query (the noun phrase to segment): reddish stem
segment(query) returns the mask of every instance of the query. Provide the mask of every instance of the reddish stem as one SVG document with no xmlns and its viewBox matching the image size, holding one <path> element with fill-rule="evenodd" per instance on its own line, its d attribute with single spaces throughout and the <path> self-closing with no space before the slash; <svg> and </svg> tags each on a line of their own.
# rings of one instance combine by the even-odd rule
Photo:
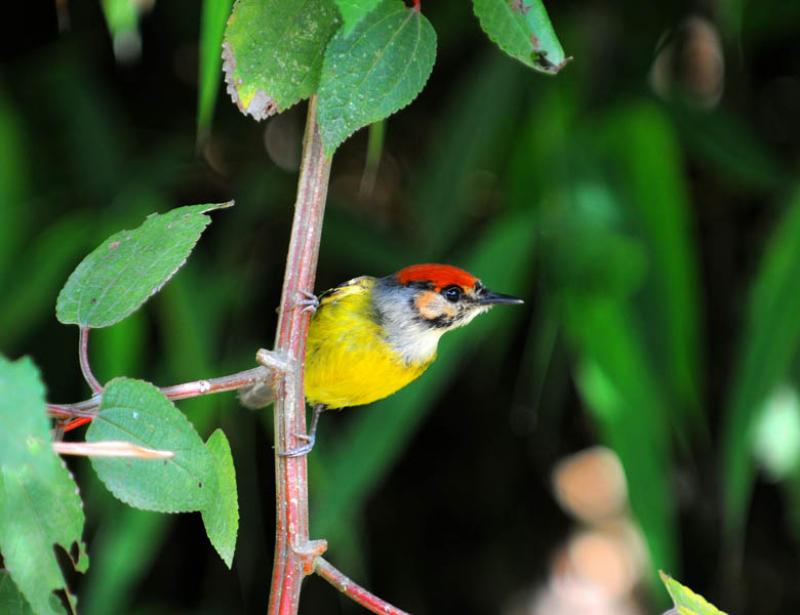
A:
<svg viewBox="0 0 800 615">
<path fill-rule="evenodd" d="M 80 417 L 70 421 L 62 426 L 61 431 L 64 433 L 71 431 L 91 422 L 93 419 L 93 417 Z"/>
<path fill-rule="evenodd" d="M 269 615 L 295 615 L 298 611 L 300 590 L 303 577 L 310 572 L 307 555 L 312 549 L 309 543 L 307 466 L 305 457 L 283 457 L 278 452 L 298 447 L 302 443 L 296 436 L 306 432 L 303 362 L 310 314 L 297 303 L 303 292 L 313 292 L 331 160 L 325 153 L 316 119 L 317 99 L 313 96 L 309 102 L 298 189 L 285 274 L 278 327 L 274 350 L 289 359 L 293 366 L 276 384 L 274 414 L 275 427 L 276 519 L 275 555 L 269 605 Z"/>
<path fill-rule="evenodd" d="M 258 367 L 225 376 L 189 382 L 160 388 L 161 392 L 169 399 L 174 401 L 194 397 L 241 389 L 259 382 L 263 382 L 273 377 L 273 372 L 267 367 Z M 100 405 L 102 397 L 98 394 L 91 398 L 74 404 L 47 404 L 49 415 L 58 418 L 88 417 L 90 421 L 96 415 L 96 410 Z"/>
<path fill-rule="evenodd" d="M 174 401 L 189 398 L 228 391 L 237 390 L 268 379 L 272 375 L 269 369 L 262 367 L 258 367 L 230 375 L 169 386 L 160 388 L 161 392 L 169 399 Z"/>
<path fill-rule="evenodd" d="M 317 557 L 315 565 L 315 572 L 351 599 L 371 612 L 386 615 L 409 615 L 408 613 L 388 603 L 357 584 L 322 557 Z"/>
<path fill-rule="evenodd" d="M 92 372 L 88 356 L 88 343 L 90 328 L 81 326 L 79 336 L 79 361 L 81 370 L 86 381 L 94 393 L 98 393 L 102 391 L 103 387 Z"/>
</svg>

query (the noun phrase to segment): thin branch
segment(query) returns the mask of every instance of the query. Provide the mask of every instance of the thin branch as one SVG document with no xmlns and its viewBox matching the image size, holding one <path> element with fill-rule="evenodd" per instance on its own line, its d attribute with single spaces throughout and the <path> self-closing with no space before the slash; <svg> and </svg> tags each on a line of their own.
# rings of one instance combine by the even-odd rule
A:
<svg viewBox="0 0 800 615">
<path fill-rule="evenodd" d="M 274 413 L 275 429 L 276 511 L 276 539 L 269 607 L 269 615 L 295 615 L 298 611 L 302 578 L 313 571 L 313 562 L 321 552 L 315 547 L 323 545 L 309 540 L 307 467 L 306 456 L 286 457 L 278 453 L 298 447 L 302 443 L 297 436 L 306 432 L 303 362 L 310 315 L 297 300 L 313 290 L 331 162 L 325 154 L 316 118 L 317 100 L 315 95 L 309 101 L 296 203 L 285 273 L 275 351 L 286 357 L 294 367 L 276 381 Z"/>
<path fill-rule="evenodd" d="M 225 376 L 189 382 L 181 384 L 161 387 L 160 391 L 169 399 L 174 401 L 194 397 L 236 390 L 250 386 L 256 383 L 267 381 L 274 377 L 274 370 L 264 366 L 260 366 Z M 91 398 L 80 402 L 69 404 L 47 404 L 48 411 L 51 416 L 59 418 L 94 417 L 101 403 L 101 396 L 99 393 Z"/>
<path fill-rule="evenodd" d="M 385 615 L 409 615 L 408 613 L 388 603 L 357 584 L 322 557 L 317 557 L 315 564 L 315 572 L 351 599 L 373 613 Z"/>
<path fill-rule="evenodd" d="M 144 459 L 165 459 L 174 457 L 174 452 L 170 451 L 153 449 L 136 445 L 126 441 L 102 441 L 98 442 L 53 442 L 52 446 L 55 452 L 62 455 L 88 456 L 99 457 L 126 457 Z"/>
<path fill-rule="evenodd" d="M 94 393 L 99 393 L 104 389 L 93 373 L 90 364 L 88 354 L 88 344 L 90 328 L 81 326 L 80 328 L 79 343 L 79 357 L 80 367 L 84 378 Z"/>
<path fill-rule="evenodd" d="M 258 382 L 262 382 L 273 377 L 273 371 L 263 366 L 254 368 L 226 376 L 201 380 L 160 388 L 161 392 L 170 400 L 178 400 L 236 390 L 246 387 Z"/>
</svg>

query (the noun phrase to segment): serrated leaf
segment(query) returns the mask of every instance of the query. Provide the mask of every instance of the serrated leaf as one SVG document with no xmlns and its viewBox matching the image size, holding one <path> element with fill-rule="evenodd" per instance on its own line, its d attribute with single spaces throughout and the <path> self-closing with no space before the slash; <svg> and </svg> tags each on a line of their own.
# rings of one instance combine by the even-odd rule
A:
<svg viewBox="0 0 800 615">
<path fill-rule="evenodd" d="M 325 47 L 341 22 L 332 0 L 238 0 L 228 21 L 223 44 L 223 67 L 228 92 L 241 112 L 258 120 L 264 119 L 277 112 L 281 112 L 313 94 L 317 88 Z"/>
<path fill-rule="evenodd" d="M 63 590 L 74 608 L 74 598 L 69 594 L 53 545 L 59 545 L 69 552 L 77 542 L 77 559 L 73 562 L 77 570 L 84 571 L 88 564 L 81 539 L 84 523 L 84 515 L 77 487 L 63 463 L 52 451 L 42 383 L 37 369 L 27 357 L 13 363 L 0 356 L 0 419 L 4 426 L 0 433 L 0 548 L 5 566 L 11 574 L 15 584 L 37 614 L 64 613 L 64 607 L 52 592 Z"/>
<path fill-rule="evenodd" d="M 553 75 L 558 73 L 571 59 L 566 57 L 541 0 L 473 0 L 473 9 L 488 37 L 504 52 L 537 71 Z"/>
<path fill-rule="evenodd" d="M 7 615 L 34 615 L 34 613 L 24 597 L 13 582 L 9 573 L 5 571 L 0 570 L 0 613 Z"/>
<path fill-rule="evenodd" d="M 337 6 L 342 17 L 344 23 L 342 28 L 345 35 L 349 35 L 355 26 L 378 5 L 379 0 L 335 0 Z"/>
<path fill-rule="evenodd" d="M 705 599 L 666 574 L 662 571 L 659 571 L 660 576 L 674 603 L 675 607 L 680 615 L 727 615 L 706 601 Z"/>
<path fill-rule="evenodd" d="M 207 508 L 217 489 L 217 471 L 214 458 L 186 417 L 154 386 L 148 382 L 126 378 L 117 378 L 110 381 L 104 391 L 99 413 L 86 433 L 86 441 L 124 440 L 149 448 L 174 452 L 175 456 L 169 459 L 149 460 L 126 458 L 91 458 L 92 464 L 99 477 L 116 498 L 136 508 L 169 513 L 198 511 Z"/>
<path fill-rule="evenodd" d="M 56 314 L 59 322 L 94 328 L 110 326 L 130 315 L 150 297 L 161 289 L 185 262 L 210 220 L 206 212 L 231 206 L 233 202 L 221 204 L 209 204 L 180 207 L 163 214 L 151 214 L 139 228 L 119 232 L 110 237 L 84 259 L 73 272 L 58 296 Z"/>
<path fill-rule="evenodd" d="M 371 123 L 384 119 L 412 102 L 422 89 L 430 75 L 435 60 L 436 46 L 436 34 L 430 23 L 419 11 L 405 6 L 402 0 L 383 0 L 348 36 L 342 31 L 337 32 L 326 49 L 319 86 L 319 124 L 326 154 L 331 155 L 339 145 L 355 131 Z"/>
<path fill-rule="evenodd" d="M 215 494 L 210 500 L 208 507 L 202 510 L 202 518 L 210 541 L 228 567 L 231 568 L 237 538 L 239 517 L 237 489 L 235 471 L 230 446 L 224 432 L 217 428 L 209 438 L 206 445 L 213 458 L 217 474 L 217 490 Z"/>
</svg>

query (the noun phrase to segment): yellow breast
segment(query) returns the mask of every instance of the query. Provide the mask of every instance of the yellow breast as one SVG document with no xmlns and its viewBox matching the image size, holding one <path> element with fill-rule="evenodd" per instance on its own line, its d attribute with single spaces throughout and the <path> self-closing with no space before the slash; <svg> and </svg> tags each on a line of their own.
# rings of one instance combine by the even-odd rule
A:
<svg viewBox="0 0 800 615">
<path fill-rule="evenodd" d="M 357 278 L 326 293 L 320 299 L 320 305 L 310 324 L 305 363 L 305 391 L 307 400 L 313 404 L 323 403 L 331 409 L 367 404 L 390 395 L 420 376 L 434 359 L 435 355 L 420 363 L 408 364 L 387 342 L 373 316 L 370 292 L 375 282 L 371 277 Z"/>
</svg>

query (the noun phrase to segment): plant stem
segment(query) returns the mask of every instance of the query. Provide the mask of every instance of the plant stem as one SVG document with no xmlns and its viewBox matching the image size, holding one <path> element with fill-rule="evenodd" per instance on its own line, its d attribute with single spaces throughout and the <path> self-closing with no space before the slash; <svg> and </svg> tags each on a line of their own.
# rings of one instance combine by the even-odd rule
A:
<svg viewBox="0 0 800 615">
<path fill-rule="evenodd" d="M 225 376 L 190 382 L 161 388 L 161 392 L 170 400 L 178 400 L 210 394 L 241 389 L 254 383 L 265 381 L 271 377 L 271 371 L 264 367 L 258 367 Z"/>
<path fill-rule="evenodd" d="M 273 371 L 266 367 L 261 366 L 225 376 L 194 381 L 160 388 L 160 390 L 168 399 L 177 400 L 241 389 L 251 385 L 269 380 L 273 375 Z M 49 415 L 61 418 L 80 417 L 93 417 L 101 402 L 101 396 L 97 394 L 91 398 L 80 402 L 68 404 L 47 404 Z"/>
<path fill-rule="evenodd" d="M 354 601 L 372 612 L 385 615 L 409 615 L 408 613 L 390 604 L 358 585 L 322 557 L 317 557 L 315 564 L 315 572 Z"/>
<path fill-rule="evenodd" d="M 306 432 L 303 362 L 310 314 L 297 302 L 305 293 L 313 292 L 331 161 L 324 153 L 322 141 L 316 119 L 317 100 L 315 95 L 309 102 L 294 217 L 286 266 L 278 327 L 274 350 L 287 358 L 293 366 L 276 382 L 274 413 L 275 428 L 276 522 L 275 554 L 269 604 L 269 615 L 295 615 L 298 611 L 301 584 L 305 575 L 313 571 L 313 559 L 309 566 L 309 558 L 319 554 L 309 539 L 307 465 L 305 457 L 282 457 L 279 452 L 298 447 L 301 443 L 297 436 Z"/>
<path fill-rule="evenodd" d="M 81 326 L 79 336 L 79 361 L 81 370 L 84 378 L 94 393 L 100 393 L 103 388 L 93 373 L 90 364 L 88 354 L 88 344 L 90 328 Z"/>
</svg>

